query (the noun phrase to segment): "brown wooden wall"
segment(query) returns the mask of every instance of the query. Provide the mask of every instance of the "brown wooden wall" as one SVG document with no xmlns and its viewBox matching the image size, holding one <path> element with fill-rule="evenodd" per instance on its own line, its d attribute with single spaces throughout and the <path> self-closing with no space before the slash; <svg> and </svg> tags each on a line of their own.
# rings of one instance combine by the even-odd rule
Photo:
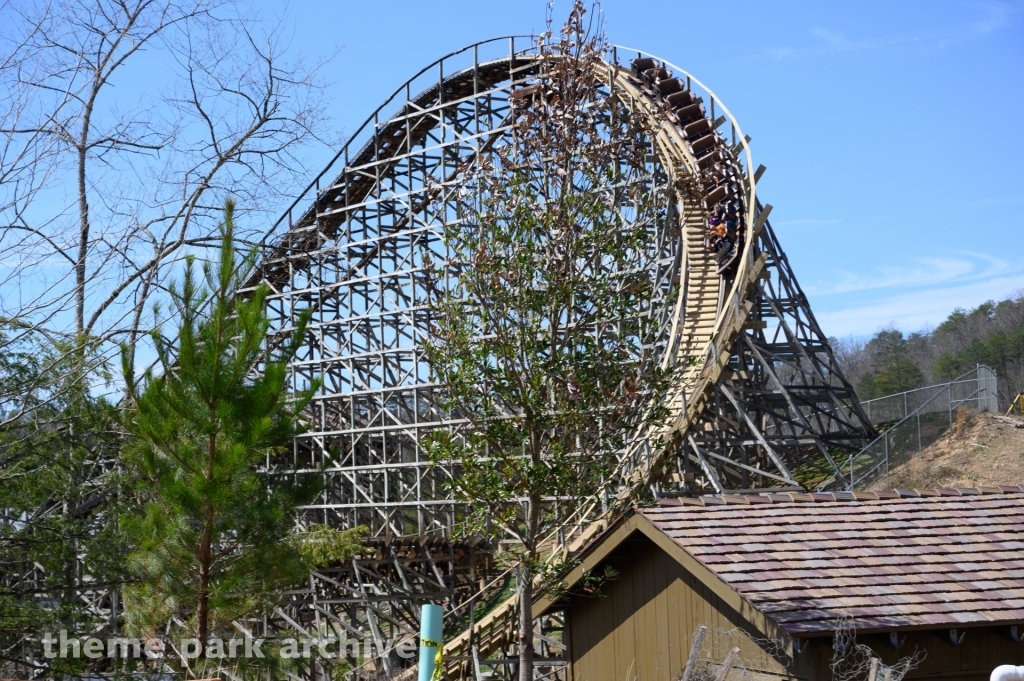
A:
<svg viewBox="0 0 1024 681">
<path fill-rule="evenodd" d="M 674 560 L 641 534 L 635 533 L 613 553 L 608 562 L 619 572 L 617 579 L 602 585 L 603 598 L 573 596 L 568 603 L 567 616 L 571 681 L 673 681 L 680 676 L 688 657 L 694 632 L 702 623 L 715 633 L 745 626 L 741 617 Z M 730 637 L 741 649 L 741 656 L 750 664 L 756 660 L 781 676 L 774 678 L 806 678 L 787 675 L 785 668 L 743 636 Z M 728 653 L 728 643 L 713 638 L 725 649 L 712 651 L 714 659 L 723 660 Z"/>
<path fill-rule="evenodd" d="M 786 666 L 744 635 L 721 637 L 721 632 L 740 628 L 755 638 L 759 635 L 733 610 L 670 556 L 637 531 L 617 548 L 607 561 L 618 573 L 618 577 L 600 587 L 604 597 L 571 596 L 566 609 L 571 681 L 676 681 L 684 668 L 695 630 L 702 624 L 709 628 L 706 647 L 716 661 L 723 661 L 732 645 L 740 646 L 742 663 L 765 679 L 820 681 L 831 680 L 831 637 L 818 639 Z M 971 681 L 986 681 L 994 668 L 1002 664 L 1024 665 L 1024 645 L 1008 641 L 993 627 L 968 628 L 962 645 L 951 646 L 929 631 L 910 632 L 899 651 L 888 646 L 883 638 L 861 633 L 857 641 L 869 646 L 886 664 L 893 664 L 918 648 L 926 653 L 925 661 L 907 677 L 907 681 L 925 679 Z M 729 679 L 741 679 L 737 672 Z"/>
</svg>

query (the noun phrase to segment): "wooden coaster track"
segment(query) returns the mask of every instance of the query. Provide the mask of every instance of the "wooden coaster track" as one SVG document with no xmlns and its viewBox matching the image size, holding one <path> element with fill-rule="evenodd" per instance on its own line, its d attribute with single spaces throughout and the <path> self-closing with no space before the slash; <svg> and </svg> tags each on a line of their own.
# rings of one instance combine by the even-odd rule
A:
<svg viewBox="0 0 1024 681">
<path fill-rule="evenodd" d="M 481 565 L 454 557 L 425 594 L 403 582 L 401 560 L 386 545 L 403 537 L 440 537 L 448 553 L 459 505 L 444 492 L 444 472 L 434 469 L 418 447 L 422 434 L 448 423 L 432 399 L 436 390 L 418 347 L 430 313 L 430 294 L 422 289 L 424 248 L 444 257 L 438 226 L 427 210 L 462 167 L 501 139 L 510 124 L 512 97 L 536 78 L 537 52 L 527 40 L 504 38 L 469 46 L 425 68 L 378 109 L 268 234 L 264 258 L 249 282 L 269 284 L 276 332 L 287 331 L 302 308 L 315 310 L 306 345 L 291 366 L 296 387 L 320 377 L 324 383 L 308 414 L 310 432 L 297 441 L 293 457 L 277 467 L 290 474 L 310 474 L 331 450 L 342 453 L 330 468 L 328 492 L 308 510 L 310 519 L 345 527 L 367 524 L 381 547 L 374 564 L 396 577 L 376 579 L 357 561 L 314 577 L 283 611 L 280 626 L 319 631 L 364 620 L 377 638 L 407 632 L 418 602 L 436 598 L 437 586 L 445 586 L 459 617 Z M 663 361 L 683 367 L 665 398 L 673 418 L 637 439 L 623 455 L 604 506 L 615 509 L 639 497 L 801 488 L 840 471 L 836 458 L 857 450 L 874 434 L 814 317 L 767 219 L 771 209 L 759 203 L 749 141 L 721 100 L 685 71 L 643 52 L 617 46 L 599 67 L 606 93 L 658 123 L 650 142 L 650 176 L 669 198 L 652 235 L 652 271 L 658 297 L 650 305 L 661 326 L 655 345 Z M 511 643 L 517 611 L 512 597 L 444 646 L 452 679 L 467 672 L 471 637 L 482 656 L 497 655 Z M 557 540 L 559 552 L 573 554 L 605 527 L 600 502 L 580 512 Z M 416 560 L 430 561 L 429 542 L 417 541 Z M 395 659 L 380 661 L 389 672 Z"/>
</svg>

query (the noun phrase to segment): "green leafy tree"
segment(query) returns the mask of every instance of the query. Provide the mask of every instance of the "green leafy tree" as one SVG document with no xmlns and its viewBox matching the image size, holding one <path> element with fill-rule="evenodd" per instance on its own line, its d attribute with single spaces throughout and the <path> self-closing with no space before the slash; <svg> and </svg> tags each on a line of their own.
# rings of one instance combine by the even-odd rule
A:
<svg viewBox="0 0 1024 681">
<path fill-rule="evenodd" d="M 997 310 L 999 306 L 993 301 L 989 300 L 970 310 L 957 308 L 932 332 L 933 340 L 952 352 L 959 352 L 990 330 Z"/>
<path fill-rule="evenodd" d="M 924 381 L 946 382 L 973 369 L 980 363 L 996 370 L 1000 405 L 1003 410 L 1024 388 L 1024 291 L 1020 291 L 1001 301 L 987 301 L 971 309 L 956 308 L 932 332 L 913 333 L 905 338 L 897 331 L 891 329 L 881 332 L 866 343 L 856 338 L 840 339 L 832 344 L 849 377 L 856 382 L 859 395 L 865 399 L 901 391 L 903 386 L 919 384 L 917 369 L 924 373 Z"/>
<path fill-rule="evenodd" d="M 141 581 L 125 591 L 130 628 L 146 635 L 175 616 L 203 646 L 195 674 L 203 668 L 206 642 L 214 633 L 276 601 L 283 589 L 301 581 L 314 560 L 329 560 L 358 547 L 359 529 L 340 534 L 324 528 L 306 537 L 296 535 L 297 511 L 319 491 L 319 476 L 306 476 L 298 480 L 259 470 L 287 449 L 301 426 L 300 415 L 317 385 L 295 393 L 289 389 L 287 363 L 299 348 L 310 314 L 302 313 L 290 335 L 270 351 L 264 345 L 271 325 L 264 310 L 269 288 L 261 286 L 246 296 L 236 295 L 257 258 L 254 250 L 238 258 L 233 243 L 233 203 L 227 202 L 219 260 L 203 265 L 204 289 L 197 278 L 195 261 L 187 260 L 182 284 L 169 290 L 180 326 L 173 341 L 153 333 L 161 374 L 148 373 L 142 386 L 134 377 L 125 352 L 124 370 L 131 407 L 123 421 L 135 439 L 126 451 L 142 510 L 125 518 L 125 529 L 136 545 L 129 563 Z"/>
<path fill-rule="evenodd" d="M 934 366 L 934 373 L 940 378 L 946 381 L 950 381 L 965 372 L 968 362 L 965 352 L 956 353 L 944 352 L 937 359 Z"/>
<path fill-rule="evenodd" d="M 116 409 L 90 389 L 104 386 L 110 378 L 92 343 L 42 336 L 22 325 L 8 323 L 0 328 L 0 563 L 0 659 L 9 671 L 44 659 L 41 643 L 46 634 L 66 630 L 71 635 L 109 631 L 109 620 L 92 611 L 82 594 L 84 590 L 118 589 L 127 577 L 123 566 L 124 542 L 118 530 L 123 481 L 116 468 L 122 439 Z M 100 670 L 93 661 L 69 658 L 47 661 L 50 673 L 77 674 Z"/>
<path fill-rule="evenodd" d="M 939 380 L 950 380 L 972 369 L 980 363 L 996 370 L 1002 410 L 1024 389 L 1024 291 L 1016 295 L 998 302 L 988 301 L 971 310 L 956 309 L 932 334 L 939 353 L 932 371 Z"/>
<path fill-rule="evenodd" d="M 862 399 L 869 399 L 914 389 L 924 384 L 924 373 L 909 357 L 909 343 L 901 331 L 894 329 L 886 329 L 875 335 L 867 345 L 866 350 L 873 359 L 873 371 L 865 375 L 858 384 L 858 393 Z"/>
<path fill-rule="evenodd" d="M 517 565 L 520 589 L 519 678 L 533 679 L 532 603 L 535 595 L 534 577 L 551 576 L 549 554 L 556 546 L 551 537 L 567 519 L 600 498 L 623 449 L 637 431 L 664 413 L 651 405 L 673 371 L 654 362 L 645 346 L 655 325 L 646 313 L 655 290 L 649 267 L 651 232 L 666 197 L 655 190 L 645 160 L 648 121 L 634 117 L 620 101 L 605 97 L 597 78 L 605 38 L 587 32 L 584 3 L 577 1 L 555 45 L 541 39 L 538 77 L 517 95 L 511 136 L 462 172 L 458 188 L 460 221 L 444 220 L 445 262 L 433 268 L 434 284 L 446 283 L 435 309 L 426 354 L 437 380 L 445 386 L 443 407 L 466 420 L 463 426 L 433 433 L 427 442 L 432 459 L 454 470 L 451 482 L 457 497 L 467 502 L 466 529 L 513 541 L 506 556 Z"/>
<path fill-rule="evenodd" d="M 959 352 L 952 353 L 948 352 L 940 355 L 935 364 L 935 373 L 945 379 L 950 380 L 981 364 L 992 367 L 1003 380 L 1010 379 L 1007 395 L 1011 398 L 1024 390 L 1024 382 L 1020 378 L 1024 364 L 1024 325 L 1006 331 L 990 332 L 982 338 L 976 339 Z"/>
</svg>

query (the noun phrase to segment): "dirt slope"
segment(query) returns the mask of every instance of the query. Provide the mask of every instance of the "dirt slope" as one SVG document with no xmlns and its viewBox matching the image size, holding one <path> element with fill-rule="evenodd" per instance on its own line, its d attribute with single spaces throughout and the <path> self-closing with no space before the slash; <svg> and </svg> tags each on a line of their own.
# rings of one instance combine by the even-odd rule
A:
<svg viewBox="0 0 1024 681">
<path fill-rule="evenodd" d="M 925 450 L 922 455 L 890 470 L 889 478 L 879 480 L 871 489 L 973 487 L 1005 484 L 1024 484 L 1024 419 L 1019 416 L 1005 416 L 987 413 L 979 414 L 963 413 L 952 429 Z"/>
</svg>

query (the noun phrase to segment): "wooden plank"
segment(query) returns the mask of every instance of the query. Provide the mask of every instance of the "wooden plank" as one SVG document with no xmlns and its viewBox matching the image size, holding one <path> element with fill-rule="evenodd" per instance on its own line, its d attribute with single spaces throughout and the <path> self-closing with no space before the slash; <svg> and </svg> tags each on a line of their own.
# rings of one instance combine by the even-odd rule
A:
<svg viewBox="0 0 1024 681">
<path fill-rule="evenodd" d="M 636 570 L 637 587 L 634 591 L 634 600 L 631 606 L 633 611 L 634 627 L 634 665 L 631 673 L 638 679 L 652 678 L 652 671 L 651 658 L 658 653 L 651 650 L 651 642 L 652 628 L 654 617 L 651 612 L 653 604 L 651 600 L 652 583 L 652 556 L 650 551 L 645 551 L 638 557 L 641 561 Z"/>
<path fill-rule="evenodd" d="M 676 678 L 676 674 L 682 670 L 679 660 L 679 654 L 681 646 L 679 615 L 681 610 L 675 602 L 677 581 L 673 569 L 674 561 L 669 561 L 665 555 L 660 554 L 663 584 L 663 613 L 667 643 L 669 669 L 664 670 L 669 674 L 668 678 Z"/>
<path fill-rule="evenodd" d="M 632 681 L 636 673 L 635 632 L 635 618 L 629 617 L 635 598 L 632 588 L 619 590 L 617 597 L 613 597 L 614 617 L 617 624 L 615 628 L 616 654 L 615 670 L 616 678 Z"/>
<path fill-rule="evenodd" d="M 755 220 L 755 221 L 751 228 L 750 232 L 751 238 L 755 239 L 759 236 L 768 217 L 771 212 L 772 208 L 771 204 L 767 204 L 763 208 Z"/>
<path fill-rule="evenodd" d="M 761 635 L 781 641 L 787 648 L 788 652 L 792 655 L 792 638 L 773 621 L 761 612 L 756 607 L 688 553 L 671 538 L 655 527 L 640 514 L 636 514 L 638 529 L 642 532 L 685 568 L 692 573 L 713 593 L 751 625 Z"/>
</svg>

